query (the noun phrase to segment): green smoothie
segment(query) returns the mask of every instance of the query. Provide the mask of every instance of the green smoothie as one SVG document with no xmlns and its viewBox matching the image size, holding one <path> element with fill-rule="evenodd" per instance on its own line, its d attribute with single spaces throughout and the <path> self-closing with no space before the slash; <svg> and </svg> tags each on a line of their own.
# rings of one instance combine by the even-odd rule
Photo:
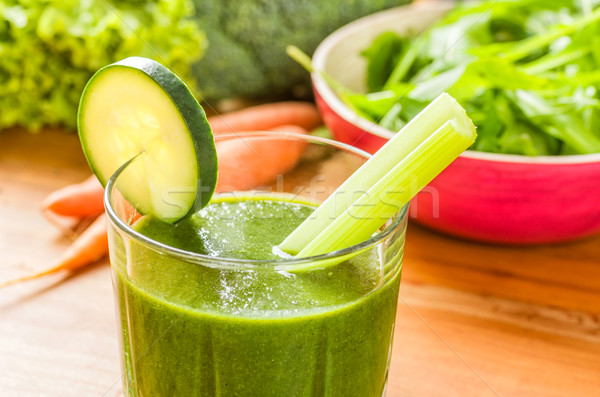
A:
<svg viewBox="0 0 600 397">
<path fill-rule="evenodd" d="M 145 216 L 134 225 L 138 232 L 173 247 L 214 257 L 204 264 L 192 263 L 131 240 L 116 237 L 111 256 L 118 310 L 123 333 L 125 389 L 131 396 L 285 396 L 380 397 L 384 391 L 399 288 L 402 246 L 395 247 L 388 256 L 378 247 L 363 252 L 344 262 L 302 271 L 275 267 L 271 264 L 237 265 L 219 262 L 219 257 L 247 260 L 278 260 L 287 255 L 274 248 L 315 209 L 304 203 L 266 197 L 237 200 L 216 200 L 197 213 L 173 225 Z"/>
</svg>

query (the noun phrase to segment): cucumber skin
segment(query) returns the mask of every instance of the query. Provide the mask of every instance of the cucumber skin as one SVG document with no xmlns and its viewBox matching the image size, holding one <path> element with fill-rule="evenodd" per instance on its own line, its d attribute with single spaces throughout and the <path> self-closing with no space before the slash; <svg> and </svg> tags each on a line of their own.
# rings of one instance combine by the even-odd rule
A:
<svg viewBox="0 0 600 397">
<path fill-rule="evenodd" d="M 213 133 L 203 109 L 190 90 L 180 78 L 161 64 L 151 59 L 140 57 L 130 57 L 101 68 L 90 79 L 83 90 L 78 110 L 77 124 L 80 142 L 85 142 L 82 132 L 81 123 L 81 116 L 86 92 L 93 84 L 94 79 L 108 69 L 125 67 L 144 73 L 162 88 L 171 99 L 190 133 L 196 154 L 198 174 L 198 182 L 195 202 L 185 216 L 202 208 L 208 204 L 215 190 L 218 173 L 218 163 Z M 84 154 L 92 171 L 105 187 L 108 180 L 101 177 L 101 173 L 94 168 L 93 163 L 84 148 Z"/>
</svg>

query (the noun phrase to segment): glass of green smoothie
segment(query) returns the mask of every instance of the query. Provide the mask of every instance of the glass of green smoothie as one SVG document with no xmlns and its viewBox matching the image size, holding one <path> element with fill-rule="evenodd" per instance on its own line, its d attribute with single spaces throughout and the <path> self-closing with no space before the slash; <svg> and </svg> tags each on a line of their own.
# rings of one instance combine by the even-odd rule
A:
<svg viewBox="0 0 600 397">
<path fill-rule="evenodd" d="M 219 168 L 217 189 L 209 204 L 173 224 L 136 212 L 137 203 L 128 201 L 126 185 L 136 174 L 136 162 L 142 161 L 143 153 L 121 169 L 109 180 L 105 199 L 109 221 L 110 256 L 120 334 L 124 392 L 129 396 L 284 396 L 379 397 L 385 394 L 401 272 L 408 208 L 401 208 L 375 235 L 358 245 L 312 257 L 299 258 L 278 248 L 279 244 L 356 170 L 370 157 L 367 153 L 338 142 L 302 134 L 266 132 L 216 136 Z M 178 197 L 191 193 L 176 188 L 163 199 L 177 204 Z"/>
</svg>

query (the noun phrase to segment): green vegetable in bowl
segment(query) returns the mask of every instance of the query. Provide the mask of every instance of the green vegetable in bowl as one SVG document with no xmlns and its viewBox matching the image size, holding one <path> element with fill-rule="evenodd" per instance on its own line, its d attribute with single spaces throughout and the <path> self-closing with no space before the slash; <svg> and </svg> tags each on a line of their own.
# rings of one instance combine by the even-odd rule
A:
<svg viewBox="0 0 600 397">
<path fill-rule="evenodd" d="M 363 54 L 368 63 L 367 74 L 368 95 L 346 92 L 341 95 L 358 113 L 395 132 L 442 92 L 448 92 L 462 104 L 478 128 L 478 139 L 470 149 L 490 152 L 532 155 L 582 154 L 600 152 L 600 9 L 598 1 L 526 0 L 521 1 L 502 0 L 462 4 L 422 34 L 402 37 L 392 32 L 382 33 Z"/>
</svg>

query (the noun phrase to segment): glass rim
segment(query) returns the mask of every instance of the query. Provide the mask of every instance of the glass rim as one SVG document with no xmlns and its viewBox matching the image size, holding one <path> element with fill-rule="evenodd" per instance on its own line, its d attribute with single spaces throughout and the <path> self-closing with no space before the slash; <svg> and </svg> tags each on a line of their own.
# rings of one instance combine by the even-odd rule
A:
<svg viewBox="0 0 600 397">
<path fill-rule="evenodd" d="M 409 202 L 400 209 L 392 218 L 392 223 L 363 242 L 345 248 L 307 257 L 257 260 L 253 259 L 241 259 L 206 255 L 177 248 L 150 238 L 138 232 L 125 223 L 116 213 L 110 201 L 116 181 L 121 174 L 137 156 L 134 156 L 113 173 L 106 184 L 104 194 L 104 204 L 107 215 L 111 223 L 130 238 L 153 249 L 173 256 L 189 262 L 205 265 L 209 263 L 223 267 L 230 267 L 236 270 L 252 268 L 268 269 L 267 266 L 293 270 L 295 265 L 301 265 L 310 262 L 320 262 L 342 257 L 374 247 L 386 238 L 406 220 L 408 213 Z M 250 133 L 244 133 L 244 137 L 270 136 L 296 138 L 311 143 L 324 144 L 362 157 L 368 160 L 372 155 L 365 151 L 345 143 L 326 138 L 297 133 L 270 131 L 257 131 Z M 229 138 L 234 139 L 241 139 L 240 134 L 234 133 L 218 134 L 218 140 Z"/>
</svg>

